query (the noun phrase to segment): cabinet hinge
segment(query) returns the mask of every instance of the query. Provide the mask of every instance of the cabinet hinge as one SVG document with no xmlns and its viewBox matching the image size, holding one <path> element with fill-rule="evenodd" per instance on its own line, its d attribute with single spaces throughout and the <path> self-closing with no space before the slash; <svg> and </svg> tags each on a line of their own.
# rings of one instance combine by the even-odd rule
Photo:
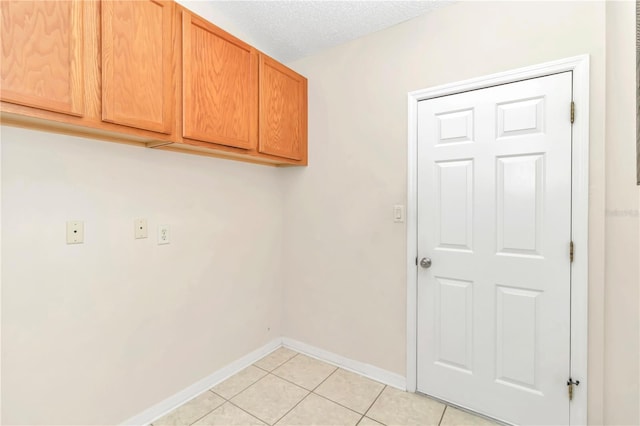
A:
<svg viewBox="0 0 640 426">
<path fill-rule="evenodd" d="M 575 104 L 572 100 L 570 108 L 570 119 L 572 124 L 574 123 L 575 119 Z"/>
<path fill-rule="evenodd" d="M 570 248 L 569 252 L 570 256 L 570 262 L 573 262 L 574 260 L 574 244 L 572 240 L 570 243 Z"/>
<path fill-rule="evenodd" d="M 577 381 L 573 381 L 571 376 L 567 382 L 568 392 L 569 400 L 571 401 L 573 398 L 573 390 L 574 386 L 579 386 L 580 382 L 579 380 Z"/>
</svg>

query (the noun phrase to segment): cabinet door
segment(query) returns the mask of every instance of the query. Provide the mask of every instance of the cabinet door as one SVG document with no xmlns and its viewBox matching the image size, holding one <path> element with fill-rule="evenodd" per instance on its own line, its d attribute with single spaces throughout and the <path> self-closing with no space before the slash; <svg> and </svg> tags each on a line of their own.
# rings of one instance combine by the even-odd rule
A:
<svg viewBox="0 0 640 426">
<path fill-rule="evenodd" d="M 48 1 L 0 0 L 2 20 L 0 39 L 2 44 L 0 97 L 3 101 L 78 116 L 83 116 L 83 54 L 82 49 L 83 27 L 83 0 L 61 1 Z"/>
<path fill-rule="evenodd" d="M 255 49 L 209 23 L 183 10 L 183 137 L 191 139 L 241 148 L 251 148 L 256 146 L 257 132 L 257 104 L 258 100 L 257 87 L 257 54 Z"/>
<path fill-rule="evenodd" d="M 131 127 L 165 133 L 171 133 L 175 120 L 174 77 L 172 36 L 173 26 L 173 3 L 168 1 L 144 0 L 104 0 L 102 4 L 102 120 Z"/>
<path fill-rule="evenodd" d="M 260 62 L 260 127 L 259 152 L 295 160 L 306 161 L 307 143 L 307 80 L 303 77 L 283 65 L 268 57 L 261 55 Z"/>
</svg>

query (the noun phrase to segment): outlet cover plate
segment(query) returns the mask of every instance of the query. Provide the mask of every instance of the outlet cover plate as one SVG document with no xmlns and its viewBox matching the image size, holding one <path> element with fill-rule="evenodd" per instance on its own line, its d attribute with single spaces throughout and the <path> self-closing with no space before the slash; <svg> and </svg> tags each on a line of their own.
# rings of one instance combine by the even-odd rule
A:
<svg viewBox="0 0 640 426">
<path fill-rule="evenodd" d="M 159 225 L 158 228 L 158 245 L 162 245 L 171 243 L 170 242 L 169 227 L 168 225 Z"/>
<path fill-rule="evenodd" d="M 134 235 L 135 239 L 144 239 L 148 237 L 147 220 L 145 219 L 136 219 L 134 222 Z"/>
<path fill-rule="evenodd" d="M 73 220 L 75 221 L 68 221 L 66 225 L 66 240 L 67 244 L 82 244 L 84 241 L 84 226 L 83 221 Z"/>
</svg>

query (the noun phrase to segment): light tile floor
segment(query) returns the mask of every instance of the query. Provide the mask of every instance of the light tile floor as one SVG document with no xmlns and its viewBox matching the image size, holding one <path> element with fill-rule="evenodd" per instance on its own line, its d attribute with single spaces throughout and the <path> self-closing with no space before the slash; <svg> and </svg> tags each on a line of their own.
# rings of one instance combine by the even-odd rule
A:
<svg viewBox="0 0 640 426">
<path fill-rule="evenodd" d="M 153 423 L 153 426 L 221 425 L 322 425 L 327 426 L 354 425 L 443 425 L 474 425 L 487 426 L 495 424 L 485 419 L 443 404 L 427 397 L 402 391 L 285 348 L 280 348 L 247 368 Z"/>
</svg>

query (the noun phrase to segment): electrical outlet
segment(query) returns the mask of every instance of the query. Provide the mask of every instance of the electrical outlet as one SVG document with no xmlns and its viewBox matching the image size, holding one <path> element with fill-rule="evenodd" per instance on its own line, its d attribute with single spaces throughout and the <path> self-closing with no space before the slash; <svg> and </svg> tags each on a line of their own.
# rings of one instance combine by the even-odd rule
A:
<svg viewBox="0 0 640 426">
<path fill-rule="evenodd" d="M 161 245 L 165 244 L 169 244 L 170 242 L 169 228 L 168 225 L 160 225 L 158 228 L 158 244 Z"/>
<path fill-rule="evenodd" d="M 147 238 L 148 234 L 147 227 L 147 223 L 146 219 L 136 219 L 134 222 L 134 238 L 137 239 L 143 239 Z"/>
<path fill-rule="evenodd" d="M 66 240 L 67 244 L 82 244 L 84 241 L 84 228 L 83 221 L 68 221 L 66 225 Z"/>
</svg>

